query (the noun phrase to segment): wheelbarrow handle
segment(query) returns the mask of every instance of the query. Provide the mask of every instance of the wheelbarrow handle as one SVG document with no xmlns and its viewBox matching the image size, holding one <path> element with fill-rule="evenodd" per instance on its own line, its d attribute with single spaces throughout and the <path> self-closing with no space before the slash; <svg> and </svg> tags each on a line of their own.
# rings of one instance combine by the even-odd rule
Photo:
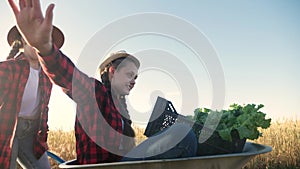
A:
<svg viewBox="0 0 300 169">
<path fill-rule="evenodd" d="M 59 164 L 66 162 L 64 161 L 66 160 L 64 160 L 55 154 L 49 151 L 47 151 L 47 155 L 53 159 Z"/>
</svg>

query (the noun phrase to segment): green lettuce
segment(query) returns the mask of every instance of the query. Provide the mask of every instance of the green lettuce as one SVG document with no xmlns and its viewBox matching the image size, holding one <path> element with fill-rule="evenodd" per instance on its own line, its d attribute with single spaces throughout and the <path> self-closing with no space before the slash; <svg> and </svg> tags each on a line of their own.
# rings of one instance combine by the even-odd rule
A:
<svg viewBox="0 0 300 169">
<path fill-rule="evenodd" d="M 193 120 L 202 125 L 206 122 L 208 115 L 211 119 L 211 117 L 221 117 L 219 121 L 217 119 L 216 122 L 217 123 L 216 131 L 222 139 L 228 141 L 232 142 L 232 137 L 231 133 L 235 130 L 238 132 L 240 139 L 244 139 L 244 138 L 252 140 L 259 138 L 263 134 L 259 131 L 259 127 L 265 129 L 270 127 L 271 122 L 271 118 L 266 119 L 266 114 L 259 110 L 265 106 L 261 104 L 258 105 L 254 104 L 240 105 L 236 104 L 232 104 L 228 110 L 215 111 L 205 108 L 199 108 L 195 109 L 194 113 Z M 201 131 L 195 131 L 199 135 Z M 211 127 L 206 125 L 207 128 Z"/>
</svg>

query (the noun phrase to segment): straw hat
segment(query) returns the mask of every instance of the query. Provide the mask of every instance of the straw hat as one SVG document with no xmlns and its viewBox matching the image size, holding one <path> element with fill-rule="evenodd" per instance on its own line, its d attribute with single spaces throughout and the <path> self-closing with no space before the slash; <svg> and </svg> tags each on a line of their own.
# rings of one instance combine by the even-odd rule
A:
<svg viewBox="0 0 300 169">
<path fill-rule="evenodd" d="M 125 52 L 126 51 L 117 51 L 119 52 L 112 53 L 107 59 L 103 61 L 99 67 L 101 73 L 104 70 L 107 65 L 120 58 L 126 58 L 130 59 L 135 63 L 138 68 L 140 67 L 140 63 L 138 59 L 134 56 Z"/>
<path fill-rule="evenodd" d="M 55 47 L 61 48 L 64 43 L 64 36 L 61 30 L 55 26 L 53 26 L 52 37 L 53 43 L 57 46 Z M 16 26 L 13 26 L 8 33 L 7 38 L 8 44 L 11 46 L 15 39 L 19 38 L 21 35 Z"/>
</svg>

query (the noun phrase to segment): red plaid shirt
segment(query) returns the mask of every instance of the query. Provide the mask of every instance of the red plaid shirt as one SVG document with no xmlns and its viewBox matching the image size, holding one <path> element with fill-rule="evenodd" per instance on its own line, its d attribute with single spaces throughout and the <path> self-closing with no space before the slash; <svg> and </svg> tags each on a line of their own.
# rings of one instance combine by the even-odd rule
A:
<svg viewBox="0 0 300 169">
<path fill-rule="evenodd" d="M 9 61 L 0 62 L 0 168 L 9 168 L 11 155 L 12 150 L 11 149 L 15 135 L 18 117 L 18 112 L 19 114 L 23 94 L 27 80 L 29 75 L 30 69 L 28 61 L 23 58 L 25 57 L 21 54 L 17 59 L 7 60 Z M 52 86 L 51 82 L 45 74 L 42 71 L 40 74 L 39 85 L 41 93 L 40 108 L 40 120 L 39 129 L 35 138 L 34 143 L 34 151 L 37 158 L 41 157 L 41 156 L 47 149 L 47 143 L 48 127 L 47 123 L 48 119 L 48 105 L 50 97 Z"/>
<path fill-rule="evenodd" d="M 42 67 L 47 75 L 54 83 L 62 87 L 64 92 L 77 103 L 75 126 L 76 145 L 77 159 L 80 164 L 88 164 L 95 163 L 119 161 L 121 157 L 116 153 L 119 149 L 122 130 L 122 124 L 121 115 L 115 107 L 110 93 L 101 82 L 93 78 L 88 77 L 87 75 L 78 70 L 68 57 L 67 57 L 56 48 L 55 49 L 54 53 L 50 56 L 41 57 L 42 63 Z"/>
</svg>

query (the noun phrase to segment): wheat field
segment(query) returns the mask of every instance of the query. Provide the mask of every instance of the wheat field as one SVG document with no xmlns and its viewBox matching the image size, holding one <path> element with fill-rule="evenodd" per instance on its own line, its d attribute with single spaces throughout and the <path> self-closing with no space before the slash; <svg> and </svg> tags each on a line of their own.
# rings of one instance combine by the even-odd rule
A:
<svg viewBox="0 0 300 169">
<path fill-rule="evenodd" d="M 263 136 L 253 142 L 265 145 L 268 145 L 272 147 L 272 152 L 256 156 L 250 161 L 246 165 L 243 169 L 300 169 L 300 121 L 294 120 L 282 120 L 280 121 L 272 122 L 271 127 L 265 130 L 262 130 Z M 75 140 L 74 131 L 65 132 L 61 130 L 51 131 L 50 130 L 48 139 L 49 149 L 52 152 L 56 154 L 65 160 L 70 160 L 76 158 L 75 145 Z M 140 128 L 136 127 L 135 128 L 137 135 L 137 142 L 140 142 L 146 138 L 143 134 L 144 130 Z M 54 160 L 50 159 L 51 165 L 54 169 L 59 167 Z"/>
</svg>

